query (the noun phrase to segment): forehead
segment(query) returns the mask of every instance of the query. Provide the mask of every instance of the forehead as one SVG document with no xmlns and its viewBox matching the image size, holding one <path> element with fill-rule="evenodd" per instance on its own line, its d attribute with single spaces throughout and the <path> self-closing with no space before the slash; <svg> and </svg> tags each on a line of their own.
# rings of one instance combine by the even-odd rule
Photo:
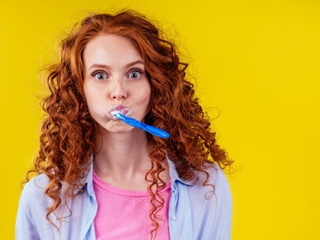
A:
<svg viewBox="0 0 320 240">
<path fill-rule="evenodd" d="M 97 63 L 105 64 L 110 65 L 115 62 L 120 63 L 126 64 L 133 61 L 142 60 L 142 58 L 138 50 L 131 40 L 127 38 L 121 36 L 110 34 L 100 34 L 88 42 L 84 50 L 83 57 L 84 62 L 86 66 Z"/>
</svg>

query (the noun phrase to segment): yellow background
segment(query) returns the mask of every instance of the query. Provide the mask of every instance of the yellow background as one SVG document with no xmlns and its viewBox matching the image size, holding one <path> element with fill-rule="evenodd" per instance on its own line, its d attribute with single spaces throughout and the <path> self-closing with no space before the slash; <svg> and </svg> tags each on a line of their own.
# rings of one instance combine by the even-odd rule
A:
<svg viewBox="0 0 320 240">
<path fill-rule="evenodd" d="M 227 149 L 231 158 L 235 160 L 236 173 L 229 178 L 233 195 L 233 221 L 232 240 L 269 239 L 320 239 L 320 149 L 319 145 L 320 65 L 320 1 L 299 0 L 249 1 L 223 0 L 218 1 L 200 0 L 195 1 L 177 0 L 150 1 L 146 0 L 119 0 L 101 1 L 86 0 L 26 1 L 2 0 L 0 8 L 0 153 L 1 158 L 0 239 L 14 239 L 14 222 L 20 193 L 19 184 L 37 151 L 39 128 L 42 114 L 38 97 L 42 95 L 42 85 L 38 78 L 41 67 L 53 61 L 58 38 L 70 29 L 73 24 L 91 11 L 112 11 L 127 7 L 137 10 L 160 22 L 170 38 L 174 38 L 184 54 L 184 59 L 190 63 L 189 73 L 196 79 L 196 87 L 203 106 L 213 118 L 220 114 L 213 124 L 218 133 L 221 145 Z"/>
</svg>

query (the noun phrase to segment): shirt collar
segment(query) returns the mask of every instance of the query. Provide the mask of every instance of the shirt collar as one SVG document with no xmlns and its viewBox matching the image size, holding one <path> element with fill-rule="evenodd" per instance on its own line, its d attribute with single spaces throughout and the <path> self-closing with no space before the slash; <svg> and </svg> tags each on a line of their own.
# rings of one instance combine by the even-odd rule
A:
<svg viewBox="0 0 320 240">
<path fill-rule="evenodd" d="M 173 183 L 177 182 L 177 181 L 189 186 L 195 185 L 194 181 L 190 180 L 184 180 L 181 178 L 180 177 L 177 172 L 176 167 L 174 162 L 167 157 L 167 161 L 168 161 L 170 177 L 172 182 Z"/>
<path fill-rule="evenodd" d="M 83 187 L 82 189 L 87 191 L 89 195 L 94 196 L 93 181 L 93 155 L 91 158 L 91 161 L 87 175 L 80 179 L 80 182 Z M 194 181 L 190 180 L 185 180 L 180 177 L 179 176 L 177 172 L 175 163 L 167 157 L 168 164 L 169 168 L 169 172 L 171 180 L 172 183 L 179 182 L 180 182 L 186 185 L 190 186 L 194 185 Z M 74 193 L 76 194 L 80 191 L 79 189 L 75 189 Z"/>
<path fill-rule="evenodd" d="M 87 191 L 90 196 L 95 196 L 93 186 L 93 161 L 91 161 L 90 167 L 88 173 L 84 182 L 84 189 L 85 187 Z"/>
<path fill-rule="evenodd" d="M 87 191 L 90 196 L 95 196 L 93 188 L 93 156 L 90 157 L 90 161 L 88 164 L 88 170 L 84 176 L 79 179 L 80 186 L 84 186 L 80 189 L 78 188 L 74 189 L 74 195 L 75 195 L 81 191 Z"/>
</svg>

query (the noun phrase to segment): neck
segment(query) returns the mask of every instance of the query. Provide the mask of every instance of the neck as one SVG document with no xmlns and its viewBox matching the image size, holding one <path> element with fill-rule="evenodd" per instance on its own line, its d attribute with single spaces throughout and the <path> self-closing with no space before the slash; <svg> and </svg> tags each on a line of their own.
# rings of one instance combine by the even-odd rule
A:
<svg viewBox="0 0 320 240">
<path fill-rule="evenodd" d="M 124 133 L 119 133 L 101 132 L 96 139 L 97 146 L 94 163 L 94 170 L 101 178 L 106 179 L 110 177 L 118 179 L 131 179 L 138 174 L 145 174 L 150 168 L 150 163 L 147 146 L 148 145 L 146 133 L 144 131 L 137 129 L 133 129 L 132 131 Z"/>
</svg>

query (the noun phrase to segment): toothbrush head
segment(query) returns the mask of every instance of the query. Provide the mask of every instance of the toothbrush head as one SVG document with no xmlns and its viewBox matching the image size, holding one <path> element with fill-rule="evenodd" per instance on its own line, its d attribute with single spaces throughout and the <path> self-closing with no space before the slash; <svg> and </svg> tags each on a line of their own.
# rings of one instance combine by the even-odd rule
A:
<svg viewBox="0 0 320 240">
<path fill-rule="evenodd" d="M 120 117 L 120 111 L 116 111 L 118 110 L 114 111 L 111 111 L 111 115 L 115 118 L 113 119 L 119 119 Z"/>
</svg>

